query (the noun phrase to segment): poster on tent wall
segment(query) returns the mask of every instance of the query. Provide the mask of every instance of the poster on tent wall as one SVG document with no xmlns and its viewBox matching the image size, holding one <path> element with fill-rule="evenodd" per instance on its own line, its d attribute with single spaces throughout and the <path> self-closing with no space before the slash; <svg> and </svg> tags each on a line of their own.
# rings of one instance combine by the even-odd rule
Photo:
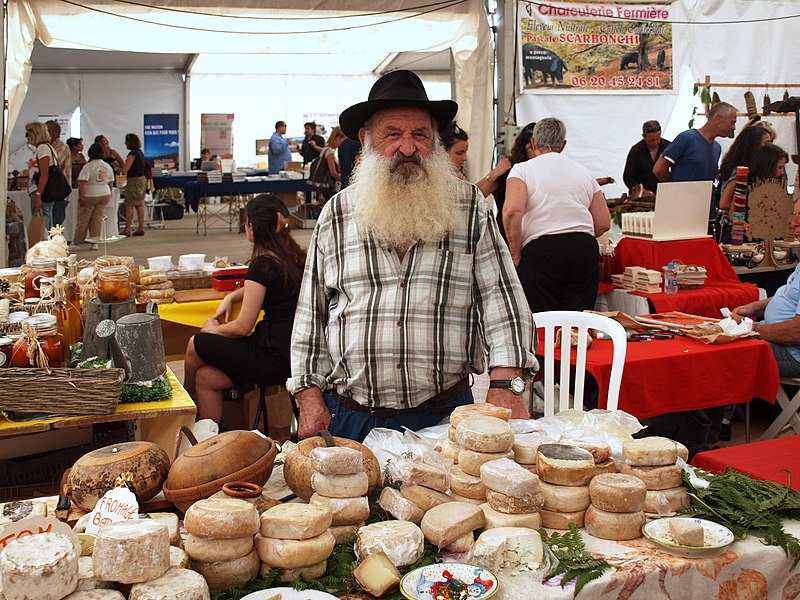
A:
<svg viewBox="0 0 800 600">
<path fill-rule="evenodd" d="M 518 77 L 521 93 L 556 92 L 672 90 L 673 82 L 671 5 L 667 4 L 598 4 L 583 2 L 534 3 L 522 1 L 518 3 L 517 54 L 519 58 Z"/>
<path fill-rule="evenodd" d="M 233 158 L 233 126 L 234 114 L 215 114 L 203 113 L 201 116 L 201 148 L 208 148 L 213 156 L 218 156 L 221 158 Z"/>
<path fill-rule="evenodd" d="M 70 137 L 72 137 L 71 124 L 73 113 L 60 115 L 56 114 L 52 115 L 38 115 L 38 121 L 45 123 L 48 121 L 53 120 L 57 122 L 61 129 L 60 139 L 65 142 Z"/>
<path fill-rule="evenodd" d="M 177 169 L 179 162 L 179 150 L 180 146 L 179 133 L 179 114 L 144 114 L 144 157 L 155 173 L 173 172 Z"/>
</svg>

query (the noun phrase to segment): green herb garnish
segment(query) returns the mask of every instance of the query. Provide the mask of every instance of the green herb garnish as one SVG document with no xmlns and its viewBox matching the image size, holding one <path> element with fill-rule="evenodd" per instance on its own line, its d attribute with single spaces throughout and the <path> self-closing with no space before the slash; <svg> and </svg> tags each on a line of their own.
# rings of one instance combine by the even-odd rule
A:
<svg viewBox="0 0 800 600">
<path fill-rule="evenodd" d="M 605 571 L 613 567 L 606 562 L 595 558 L 587 552 L 581 535 L 575 524 L 569 523 L 569 531 L 562 533 L 554 532 L 549 536 L 545 530 L 538 530 L 542 538 L 558 560 L 558 566 L 546 575 L 546 581 L 562 573 L 561 585 L 562 589 L 572 580 L 577 579 L 573 597 L 576 597 L 586 584 L 593 580 L 602 576 Z"/>
</svg>

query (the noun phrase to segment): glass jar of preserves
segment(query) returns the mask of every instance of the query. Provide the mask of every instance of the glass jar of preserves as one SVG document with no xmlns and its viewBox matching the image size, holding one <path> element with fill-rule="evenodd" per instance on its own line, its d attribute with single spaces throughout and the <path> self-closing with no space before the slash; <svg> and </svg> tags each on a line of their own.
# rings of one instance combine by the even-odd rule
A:
<svg viewBox="0 0 800 600">
<path fill-rule="evenodd" d="M 40 277 L 46 277 L 53 278 L 57 273 L 56 259 L 43 258 L 31 260 L 27 265 L 27 269 L 24 282 L 24 299 L 40 296 Z"/>
<path fill-rule="evenodd" d="M 108 266 L 98 268 L 97 285 L 97 290 L 98 298 L 103 302 L 123 302 L 127 300 L 131 293 L 130 270 L 124 266 Z"/>
<path fill-rule="evenodd" d="M 14 341 L 8 337 L 0 337 L 0 368 L 5 368 L 11 366 L 12 353 Z"/>
<path fill-rule="evenodd" d="M 69 348 L 64 337 L 57 330 L 57 320 L 55 315 L 45 314 L 37 314 L 24 321 L 23 334 L 13 345 L 11 367 L 45 367 L 41 359 L 42 353 L 47 359 L 47 366 L 51 368 L 57 368 L 69 366 Z M 28 354 L 28 350 L 32 342 L 33 335 L 40 349 L 34 353 L 32 364 Z"/>
</svg>

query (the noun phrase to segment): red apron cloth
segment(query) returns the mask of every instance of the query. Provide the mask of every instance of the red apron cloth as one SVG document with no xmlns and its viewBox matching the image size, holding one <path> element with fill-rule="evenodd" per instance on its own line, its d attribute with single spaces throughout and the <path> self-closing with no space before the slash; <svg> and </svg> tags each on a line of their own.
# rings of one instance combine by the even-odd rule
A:
<svg viewBox="0 0 800 600">
<path fill-rule="evenodd" d="M 785 485 L 789 485 L 789 474 L 782 469 L 791 471 L 791 489 L 800 490 L 800 436 L 794 436 L 735 446 L 699 453 L 693 458 L 692 464 L 697 467 L 715 473 L 723 472 L 729 466 L 737 471 L 750 475 L 756 479 L 773 481 Z"/>
</svg>

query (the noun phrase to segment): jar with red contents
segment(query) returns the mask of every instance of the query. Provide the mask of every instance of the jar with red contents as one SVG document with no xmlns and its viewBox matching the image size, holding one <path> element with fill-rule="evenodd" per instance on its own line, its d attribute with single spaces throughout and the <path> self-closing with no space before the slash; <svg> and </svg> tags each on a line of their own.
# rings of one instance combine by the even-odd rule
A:
<svg viewBox="0 0 800 600">
<path fill-rule="evenodd" d="M 24 298 L 26 299 L 40 296 L 40 277 L 53 278 L 57 272 L 56 259 L 46 258 L 31 260 L 27 265 L 27 270 L 24 282 Z"/>
<path fill-rule="evenodd" d="M 63 335 L 57 331 L 57 320 L 54 314 L 37 314 L 24 321 L 35 330 L 37 342 L 47 358 L 49 368 L 69 367 L 69 347 Z M 44 367 L 39 362 L 39 353 L 34 354 L 34 364 L 29 363 L 28 350 L 30 340 L 28 335 L 23 334 L 15 343 L 12 352 L 11 367 Z"/>
</svg>

